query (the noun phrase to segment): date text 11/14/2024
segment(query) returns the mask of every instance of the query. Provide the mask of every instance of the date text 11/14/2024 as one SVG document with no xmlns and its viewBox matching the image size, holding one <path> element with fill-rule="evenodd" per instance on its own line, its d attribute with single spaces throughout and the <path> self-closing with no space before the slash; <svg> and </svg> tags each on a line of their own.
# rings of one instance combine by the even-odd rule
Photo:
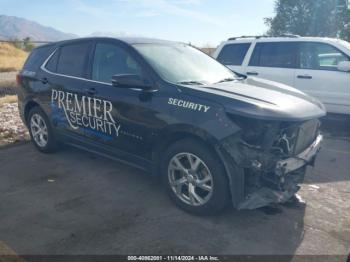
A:
<svg viewBox="0 0 350 262">
<path fill-rule="evenodd" d="M 197 256 L 180 256 L 173 255 L 169 256 L 128 256 L 127 259 L 129 261 L 189 261 L 187 262 L 196 261 L 214 261 L 219 262 L 220 260 L 220 258 L 216 256 L 209 256 L 205 255 Z"/>
</svg>

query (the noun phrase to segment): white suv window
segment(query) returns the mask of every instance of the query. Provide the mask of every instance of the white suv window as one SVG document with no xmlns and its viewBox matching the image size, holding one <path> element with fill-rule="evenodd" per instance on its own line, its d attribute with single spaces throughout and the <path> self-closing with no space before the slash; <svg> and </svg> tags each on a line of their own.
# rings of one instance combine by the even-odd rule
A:
<svg viewBox="0 0 350 262">
<path fill-rule="evenodd" d="M 264 42 L 262 43 L 257 43 L 250 61 L 249 66 L 264 67 L 289 68 L 296 68 L 296 56 L 298 43 L 294 42 Z"/>
<path fill-rule="evenodd" d="M 349 57 L 348 57 L 336 48 L 330 45 L 322 43 L 305 42 L 300 44 L 299 53 L 299 67 L 302 69 L 323 70 L 327 70 L 336 71 L 339 63 L 343 61 L 349 61 Z"/>
<path fill-rule="evenodd" d="M 219 62 L 225 65 L 242 65 L 244 59 L 251 45 L 250 43 L 242 43 L 238 44 L 229 44 L 224 46 L 220 52 L 220 53 L 217 59 Z"/>
</svg>

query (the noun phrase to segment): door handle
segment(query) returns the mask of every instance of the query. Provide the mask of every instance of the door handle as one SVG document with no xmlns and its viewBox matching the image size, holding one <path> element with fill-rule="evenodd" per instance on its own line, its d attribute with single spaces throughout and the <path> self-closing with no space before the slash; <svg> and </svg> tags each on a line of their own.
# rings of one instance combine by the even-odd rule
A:
<svg viewBox="0 0 350 262">
<path fill-rule="evenodd" d="M 297 78 L 302 79 L 312 79 L 312 76 L 308 75 L 298 75 Z"/>
<path fill-rule="evenodd" d="M 43 77 L 40 81 L 43 83 L 41 84 L 48 84 L 49 81 L 48 80 L 45 76 L 44 79 Z"/>
<path fill-rule="evenodd" d="M 246 74 L 251 76 L 255 76 L 259 75 L 258 72 L 247 72 Z"/>
<path fill-rule="evenodd" d="M 97 93 L 96 89 L 94 88 L 86 88 L 85 90 L 85 94 L 86 93 L 90 95 L 93 95 Z"/>
</svg>

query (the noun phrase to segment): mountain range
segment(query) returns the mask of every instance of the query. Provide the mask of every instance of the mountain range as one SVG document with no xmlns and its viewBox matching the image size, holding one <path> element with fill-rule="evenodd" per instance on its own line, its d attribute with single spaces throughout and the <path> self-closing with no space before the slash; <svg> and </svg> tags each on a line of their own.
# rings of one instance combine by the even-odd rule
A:
<svg viewBox="0 0 350 262">
<path fill-rule="evenodd" d="M 62 32 L 51 27 L 44 26 L 36 22 L 28 20 L 23 18 L 12 16 L 0 15 L 0 39 L 5 40 L 12 40 L 17 39 L 21 40 L 27 37 L 34 41 L 56 41 L 68 39 L 77 38 L 78 36 L 73 34 Z"/>
</svg>

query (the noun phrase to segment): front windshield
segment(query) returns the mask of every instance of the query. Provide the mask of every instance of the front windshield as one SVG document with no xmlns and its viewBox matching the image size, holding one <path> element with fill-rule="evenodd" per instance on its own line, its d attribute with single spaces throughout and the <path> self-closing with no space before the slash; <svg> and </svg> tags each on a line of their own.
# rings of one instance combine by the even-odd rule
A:
<svg viewBox="0 0 350 262">
<path fill-rule="evenodd" d="M 237 78 L 235 74 L 215 60 L 195 48 L 185 44 L 177 43 L 173 43 L 169 44 L 135 44 L 134 46 L 151 65 L 164 80 L 174 83 L 193 84 L 211 84 L 220 82 L 233 80 Z"/>
</svg>

